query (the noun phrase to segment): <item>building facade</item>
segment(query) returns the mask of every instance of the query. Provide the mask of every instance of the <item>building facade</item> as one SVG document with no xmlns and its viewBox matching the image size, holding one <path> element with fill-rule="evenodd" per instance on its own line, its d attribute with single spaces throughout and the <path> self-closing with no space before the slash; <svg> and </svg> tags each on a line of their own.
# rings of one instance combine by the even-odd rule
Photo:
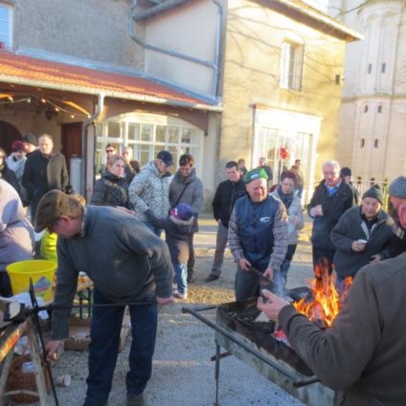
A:
<svg viewBox="0 0 406 406">
<path fill-rule="evenodd" d="M 339 160 L 352 168 L 354 180 L 365 186 L 375 182 L 386 182 L 406 172 L 406 157 L 404 153 L 404 142 L 403 129 L 406 123 L 406 54 L 402 45 L 406 39 L 406 25 L 405 2 L 400 0 L 384 0 L 371 2 L 353 1 L 343 1 L 341 5 L 341 17 L 344 22 L 364 35 L 364 40 L 347 45 L 344 78 L 343 93 L 337 154 Z"/>
<path fill-rule="evenodd" d="M 81 160 L 80 190 L 90 197 L 94 179 L 105 160 L 104 146 L 112 142 L 118 150 L 127 145 L 134 147 L 135 158 L 144 164 L 162 149 L 170 150 L 176 159 L 185 152 L 195 155 L 198 174 L 203 180 L 208 197 L 214 192 L 216 185 L 224 176 L 224 166 L 227 161 L 245 157 L 248 168 L 257 166 L 259 157 L 264 156 L 273 169 L 275 182 L 285 166 L 290 168 L 295 159 L 301 159 L 309 195 L 320 174 L 321 161 L 335 157 L 341 90 L 339 79 L 342 75 L 345 43 L 359 39 L 355 32 L 305 2 L 289 0 L 266 2 L 259 0 L 176 0 L 166 1 L 94 0 L 84 1 L 43 0 L 0 0 L 0 129 L 7 149 L 9 142 L 27 132 L 48 133 L 54 136 L 56 146 L 69 158 L 78 156 Z"/>
</svg>

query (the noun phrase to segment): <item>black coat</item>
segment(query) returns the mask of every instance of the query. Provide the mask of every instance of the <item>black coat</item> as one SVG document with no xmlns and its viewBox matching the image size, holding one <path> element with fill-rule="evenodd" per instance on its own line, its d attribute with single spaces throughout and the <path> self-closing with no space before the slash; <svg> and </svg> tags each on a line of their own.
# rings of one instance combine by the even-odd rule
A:
<svg viewBox="0 0 406 406">
<path fill-rule="evenodd" d="M 27 192 L 27 197 L 30 203 L 34 200 L 38 201 L 44 194 L 53 189 L 64 190 L 69 184 L 69 178 L 65 158 L 63 154 L 57 153 L 47 156 L 38 150 L 30 154 L 26 162 L 22 179 L 22 183 Z"/>
<path fill-rule="evenodd" d="M 317 216 L 313 218 L 312 236 L 311 237 L 313 246 L 325 249 L 335 249 L 335 248 L 330 239 L 330 233 L 344 212 L 355 204 L 354 194 L 351 187 L 342 180 L 337 190 L 331 197 L 330 197 L 324 179 L 316 188 L 307 209 L 310 217 L 310 210 L 317 205 L 322 205 L 323 216 Z"/>
<path fill-rule="evenodd" d="M 245 185 L 242 179 L 237 182 L 232 182 L 229 180 L 224 181 L 219 184 L 216 190 L 214 198 L 212 204 L 213 210 L 213 214 L 214 218 L 218 221 L 220 219 L 223 226 L 227 228 L 230 220 L 232 210 L 237 199 L 247 194 Z"/>
<path fill-rule="evenodd" d="M 90 204 L 95 205 L 114 206 L 125 207 L 132 210 L 134 208 L 129 198 L 128 185 L 124 177 L 119 177 L 110 172 L 105 172 L 102 177 L 95 183 Z"/>
<path fill-rule="evenodd" d="M 382 260 L 389 258 L 391 256 L 390 247 L 397 238 L 392 230 L 393 220 L 383 211 L 380 212 L 378 219 L 369 232 L 361 215 L 361 207 L 357 206 L 347 210 L 333 229 L 330 235 L 331 239 L 337 250 L 336 251 L 333 262 L 338 276 L 342 278 L 349 276 L 355 276 L 358 270 L 369 263 L 372 255 L 379 254 Z M 364 251 L 356 252 L 352 250 L 352 243 L 360 239 L 368 240 Z"/>
<path fill-rule="evenodd" d="M 6 163 L 5 162 L 1 169 L 0 170 L 0 178 L 4 179 L 7 182 L 16 190 L 21 200 L 23 201 L 23 196 L 21 192 L 21 189 L 19 185 L 18 180 L 14 172 L 9 168 L 8 167 Z"/>
</svg>

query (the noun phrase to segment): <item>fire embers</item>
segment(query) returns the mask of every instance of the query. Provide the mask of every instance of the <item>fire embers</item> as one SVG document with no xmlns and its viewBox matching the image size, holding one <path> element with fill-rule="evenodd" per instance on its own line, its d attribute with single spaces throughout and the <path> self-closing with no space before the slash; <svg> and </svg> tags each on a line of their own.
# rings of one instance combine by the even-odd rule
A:
<svg viewBox="0 0 406 406">
<path fill-rule="evenodd" d="M 335 277 L 333 274 L 329 275 L 327 263 L 326 262 L 315 268 L 315 278 L 311 282 L 311 297 L 307 298 L 305 297 L 298 301 L 292 303 L 298 312 L 302 313 L 310 320 L 318 324 L 320 328 L 330 327 L 332 325 L 335 318 L 340 311 L 345 298 L 352 283 L 352 278 L 348 277 L 343 281 L 339 289 L 336 288 Z"/>
</svg>

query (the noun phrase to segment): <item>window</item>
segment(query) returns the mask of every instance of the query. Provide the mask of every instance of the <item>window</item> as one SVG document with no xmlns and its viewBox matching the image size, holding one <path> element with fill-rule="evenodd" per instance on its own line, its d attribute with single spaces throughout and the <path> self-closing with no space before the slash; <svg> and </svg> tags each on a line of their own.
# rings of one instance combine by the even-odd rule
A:
<svg viewBox="0 0 406 406">
<path fill-rule="evenodd" d="M 12 40 L 12 35 L 13 29 L 12 25 L 13 11 L 11 7 L 0 3 L 0 49 L 11 49 L 13 45 Z"/>
<path fill-rule="evenodd" d="M 381 104 L 379 104 L 378 107 L 378 113 L 382 113 L 383 108 Z"/>
<path fill-rule="evenodd" d="M 372 65 L 370 62 L 368 65 L 368 74 L 371 74 L 372 72 Z"/>
<path fill-rule="evenodd" d="M 379 148 L 379 141 L 380 140 L 376 139 L 374 141 L 374 148 Z"/>
<path fill-rule="evenodd" d="M 301 91 L 303 68 L 304 46 L 290 42 L 283 42 L 281 49 L 281 69 L 280 86 L 284 88 Z"/>
<path fill-rule="evenodd" d="M 363 113 L 367 113 L 368 111 L 368 106 L 366 103 L 363 107 Z"/>
<path fill-rule="evenodd" d="M 386 71 L 386 63 L 382 63 L 381 73 L 385 73 Z"/>
<path fill-rule="evenodd" d="M 366 139 L 362 138 L 360 140 L 360 148 L 363 148 L 365 145 L 365 140 Z"/>
</svg>

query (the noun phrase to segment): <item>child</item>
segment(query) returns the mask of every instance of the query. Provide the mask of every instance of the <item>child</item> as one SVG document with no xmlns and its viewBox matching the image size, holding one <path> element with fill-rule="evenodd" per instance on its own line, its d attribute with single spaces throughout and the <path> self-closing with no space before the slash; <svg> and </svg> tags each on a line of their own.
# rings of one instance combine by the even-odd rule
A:
<svg viewBox="0 0 406 406">
<path fill-rule="evenodd" d="M 195 214 L 191 206 L 184 203 L 180 203 L 175 208 L 171 209 L 169 217 L 165 218 L 157 218 L 150 209 L 144 213 L 150 223 L 154 226 L 165 230 L 166 240 L 170 253 L 173 266 L 175 271 L 177 287 L 177 291 L 174 291 L 174 296 L 185 301 L 187 297 L 187 270 L 186 265 L 189 255 L 188 236 L 191 232 L 194 221 Z"/>
</svg>

